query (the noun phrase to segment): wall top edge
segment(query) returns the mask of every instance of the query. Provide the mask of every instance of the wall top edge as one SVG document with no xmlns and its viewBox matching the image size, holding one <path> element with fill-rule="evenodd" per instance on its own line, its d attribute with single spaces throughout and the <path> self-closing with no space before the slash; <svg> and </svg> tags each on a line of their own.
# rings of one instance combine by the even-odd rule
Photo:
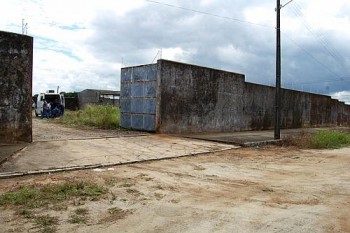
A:
<svg viewBox="0 0 350 233">
<path fill-rule="evenodd" d="M 3 34 L 7 35 L 8 36 L 17 36 L 27 38 L 34 39 L 32 38 L 34 37 L 23 34 L 16 33 L 12 32 L 4 31 L 0 30 L 0 35 Z"/>
</svg>

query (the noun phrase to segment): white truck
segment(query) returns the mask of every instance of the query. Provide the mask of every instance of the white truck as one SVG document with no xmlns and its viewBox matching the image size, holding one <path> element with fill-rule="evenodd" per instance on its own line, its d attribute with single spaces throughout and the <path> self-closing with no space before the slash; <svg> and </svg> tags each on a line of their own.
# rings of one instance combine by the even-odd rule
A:
<svg viewBox="0 0 350 233">
<path fill-rule="evenodd" d="M 51 104 L 52 105 L 58 105 L 58 104 L 63 106 L 64 109 L 65 105 L 65 101 L 64 96 L 65 95 L 57 93 L 53 90 L 49 90 L 44 93 L 40 93 L 37 98 L 37 100 L 35 106 L 35 114 L 38 118 L 39 114 L 41 117 L 43 113 L 43 109 L 44 101 Z"/>
</svg>

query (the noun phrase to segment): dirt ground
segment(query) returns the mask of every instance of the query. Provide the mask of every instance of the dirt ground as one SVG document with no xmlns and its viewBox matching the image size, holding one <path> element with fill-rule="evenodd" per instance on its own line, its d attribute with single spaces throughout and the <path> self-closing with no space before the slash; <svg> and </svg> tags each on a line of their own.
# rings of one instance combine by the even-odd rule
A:
<svg viewBox="0 0 350 233">
<path fill-rule="evenodd" d="M 115 130 L 83 129 L 79 129 L 64 127 L 60 124 L 56 124 L 57 119 L 41 119 L 37 117 L 33 116 L 33 141 L 46 141 L 59 140 L 76 139 L 99 138 L 114 137 L 130 135 L 134 135 L 147 134 L 142 132 L 123 130 Z"/>
<path fill-rule="evenodd" d="M 68 201 L 61 204 L 61 208 L 46 207 L 32 210 L 37 215 L 58 216 L 57 232 L 197 232 L 296 232 L 350 232 L 350 148 L 335 150 L 300 150 L 293 148 L 268 147 L 266 148 L 253 148 L 237 149 L 197 156 L 124 165 L 109 168 L 42 175 L 0 180 L 0 194 L 18 187 L 33 185 L 39 186 L 49 183 L 58 183 L 63 181 L 80 180 L 95 182 L 109 189 L 109 194 L 100 200 L 78 202 Z M 21 207 L 0 207 L 0 232 L 36 232 L 40 230 L 34 224 L 32 220 L 16 214 Z M 70 223 L 69 218 L 79 208 L 88 209 L 86 223 Z"/>
</svg>

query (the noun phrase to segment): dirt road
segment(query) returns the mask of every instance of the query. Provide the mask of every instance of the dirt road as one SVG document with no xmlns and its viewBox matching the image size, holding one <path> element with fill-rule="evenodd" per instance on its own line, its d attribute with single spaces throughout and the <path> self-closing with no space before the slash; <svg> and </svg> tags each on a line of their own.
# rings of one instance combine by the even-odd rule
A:
<svg viewBox="0 0 350 233">
<path fill-rule="evenodd" d="M 34 184 L 38 186 L 48 183 L 56 183 L 67 180 L 88 180 L 108 187 L 110 196 L 101 200 L 80 203 L 68 202 L 61 205 L 66 208 L 55 209 L 50 207 L 32 210 L 36 215 L 45 214 L 58 217 L 57 232 L 258 232 L 306 232 L 350 232 L 350 148 L 322 151 L 301 151 L 296 149 L 271 147 L 266 149 L 239 149 L 199 156 L 119 166 L 111 169 L 82 171 L 0 180 L 0 192 L 3 193 L 16 187 Z M 17 214 L 18 208 L 10 207 L 6 208 L 0 207 L 1 232 L 34 232 L 38 231 L 33 222 Z M 68 218 L 78 208 L 84 208 L 88 211 L 86 223 L 71 223 Z M 123 210 L 116 215 L 111 212 L 115 209 Z"/>
</svg>

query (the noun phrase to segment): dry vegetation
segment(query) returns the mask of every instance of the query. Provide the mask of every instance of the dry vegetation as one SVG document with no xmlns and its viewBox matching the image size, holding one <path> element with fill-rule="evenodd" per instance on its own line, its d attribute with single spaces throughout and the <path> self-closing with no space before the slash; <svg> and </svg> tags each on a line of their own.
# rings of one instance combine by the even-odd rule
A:
<svg viewBox="0 0 350 233">
<path fill-rule="evenodd" d="M 325 130 L 321 130 L 314 134 L 309 134 L 303 131 L 302 131 L 296 136 L 289 136 L 283 139 L 282 146 L 293 146 L 304 149 L 335 149 L 348 146 L 350 145 L 350 134 L 347 132 L 338 131 L 330 130 L 332 131 Z"/>
</svg>

